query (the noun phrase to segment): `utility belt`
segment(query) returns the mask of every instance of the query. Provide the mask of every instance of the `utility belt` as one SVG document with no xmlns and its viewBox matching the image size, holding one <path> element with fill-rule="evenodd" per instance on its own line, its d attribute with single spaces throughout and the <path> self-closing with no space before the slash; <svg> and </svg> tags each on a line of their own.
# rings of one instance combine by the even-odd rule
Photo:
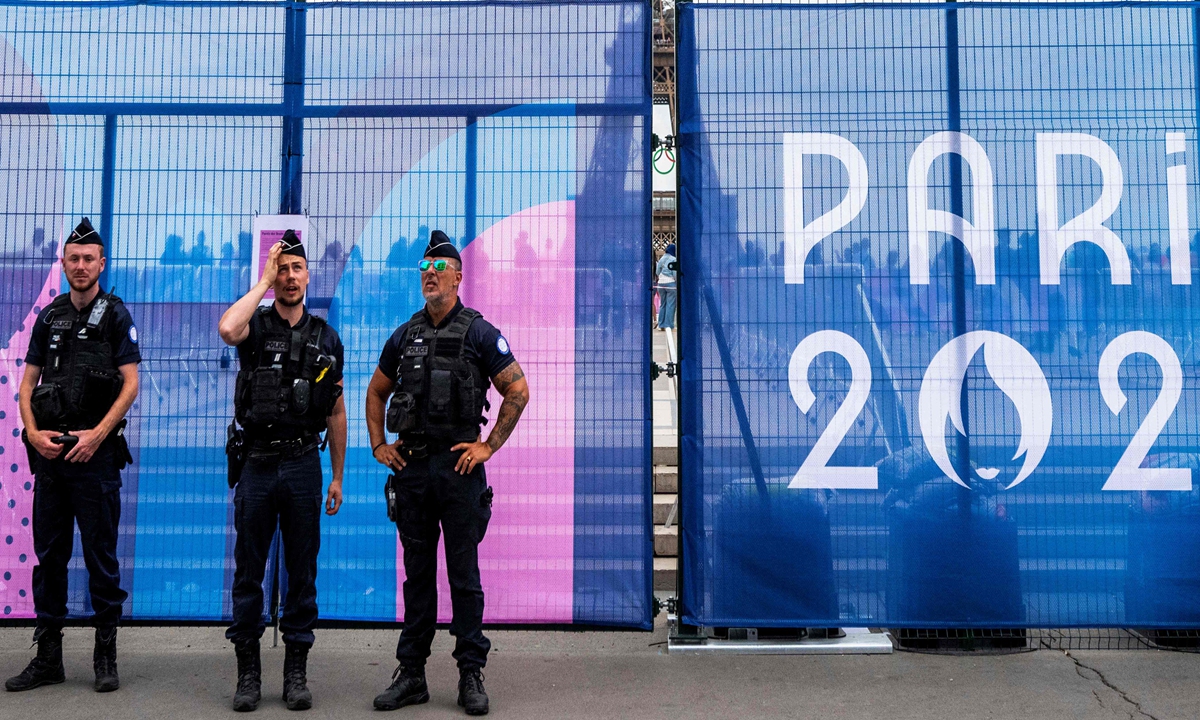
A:
<svg viewBox="0 0 1200 720">
<path fill-rule="evenodd" d="M 298 438 L 269 440 L 263 439 L 252 439 L 248 441 L 246 451 L 248 458 L 262 458 L 286 454 L 293 455 L 300 455 L 317 448 L 324 449 L 327 443 L 318 435 L 307 434 Z"/>
<path fill-rule="evenodd" d="M 233 420 L 227 428 L 227 440 L 225 448 L 227 459 L 227 481 L 229 489 L 234 489 L 239 481 L 246 462 L 251 458 L 259 459 L 282 458 L 284 454 L 299 456 L 315 448 L 325 449 L 328 439 L 314 434 L 307 434 L 297 438 L 278 440 L 270 440 L 259 438 L 248 438 L 245 430 Z"/>
<path fill-rule="evenodd" d="M 442 452 L 448 452 L 455 445 L 460 444 L 456 441 L 433 440 L 423 437 L 415 437 L 411 438 L 403 438 L 403 443 L 396 448 L 399 454 L 406 460 L 418 459 L 425 459 L 432 455 Z"/>
</svg>

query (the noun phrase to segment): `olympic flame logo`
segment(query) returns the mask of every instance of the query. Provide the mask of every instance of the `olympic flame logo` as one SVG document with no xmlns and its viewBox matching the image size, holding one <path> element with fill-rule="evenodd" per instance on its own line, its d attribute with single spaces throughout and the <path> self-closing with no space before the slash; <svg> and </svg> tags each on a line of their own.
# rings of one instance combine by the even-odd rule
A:
<svg viewBox="0 0 1200 720">
<path fill-rule="evenodd" d="M 965 374 L 972 359 L 982 347 L 986 371 L 999 388 L 1015 404 L 1021 428 L 1020 441 L 1012 460 L 1025 456 L 1020 472 L 1007 488 L 1015 487 L 1034 472 L 1048 447 L 1052 431 L 1053 409 L 1048 383 L 1035 358 L 1020 344 L 1008 336 L 993 331 L 973 331 L 955 338 L 934 356 L 924 376 L 919 393 L 918 410 L 920 429 L 929 454 L 946 476 L 963 487 L 971 487 L 959 475 L 950 458 L 946 441 L 946 419 L 962 434 L 967 435 L 961 403 Z M 1000 469 L 981 467 L 975 470 L 985 480 L 995 479 Z"/>
</svg>

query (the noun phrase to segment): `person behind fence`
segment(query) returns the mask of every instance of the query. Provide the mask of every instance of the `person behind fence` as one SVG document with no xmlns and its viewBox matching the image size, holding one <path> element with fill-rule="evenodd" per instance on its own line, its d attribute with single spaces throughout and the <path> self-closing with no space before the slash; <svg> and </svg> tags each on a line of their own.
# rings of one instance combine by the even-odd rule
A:
<svg viewBox="0 0 1200 720">
<path fill-rule="evenodd" d="M 270 250 L 259 282 L 223 314 L 218 328 L 222 341 L 237 348 L 240 364 L 234 396 L 235 420 L 228 431 L 231 487 L 235 487 L 234 502 L 236 568 L 231 592 L 233 621 L 225 636 L 235 645 L 238 679 L 232 707 L 238 711 L 254 711 L 261 698 L 260 639 L 265 629 L 263 582 L 268 555 L 278 524 L 288 584 L 279 622 L 285 644 L 283 698 L 291 711 L 311 708 L 313 698 L 307 686 L 307 655 L 315 639 L 313 631 L 318 615 L 316 579 L 322 497 L 326 514 L 335 515 L 341 504 L 347 425 L 342 393 L 344 348 L 336 331 L 324 320 L 308 313 L 303 303 L 310 278 L 304 246 L 291 229 Z M 320 451 L 329 444 L 333 477 L 324 496 Z M 259 307 L 263 297 L 273 288 L 276 297 L 271 305 Z"/>
<path fill-rule="evenodd" d="M 121 588 L 117 547 L 120 504 L 121 471 L 132 459 L 124 434 L 126 414 L 138 394 L 138 333 L 122 300 L 110 292 L 102 293 L 98 283 L 106 263 L 103 240 L 85 217 L 64 242 L 62 264 L 71 291 L 57 296 L 38 316 L 31 333 L 19 395 L 19 405 L 31 470 L 35 477 L 32 518 L 34 547 L 38 560 L 32 575 L 37 654 L 22 673 L 6 681 L 7 691 L 25 690 L 65 681 L 62 657 L 62 631 L 68 610 L 68 564 L 73 553 L 74 525 L 78 524 L 94 614 L 95 640 L 93 659 L 96 692 L 115 691 L 119 686 L 116 658 L 116 634 L 127 592 Z"/>
<path fill-rule="evenodd" d="M 491 645 L 482 632 L 484 601 L 477 551 L 491 518 L 492 490 L 487 483 L 484 465 L 510 436 L 529 399 L 528 383 L 505 338 L 475 310 L 464 306 L 457 294 L 465 273 L 459 253 L 442 230 L 432 232 L 419 267 L 425 306 L 397 329 L 384 346 L 366 394 L 366 418 L 374 459 L 393 471 L 385 486 L 389 518 L 396 523 L 402 544 L 405 579 L 403 584 L 404 624 L 395 653 L 399 663 L 390 686 L 373 700 L 375 709 L 388 710 L 429 701 L 424 668 L 431 651 L 437 616 L 436 575 L 439 532 L 445 532 L 445 552 L 453 612 L 450 633 L 457 638 L 453 653 L 459 669 L 458 704 L 470 715 L 484 715 L 490 709 L 481 674 Z M 504 400 L 486 442 L 480 442 L 489 379 Z M 399 436 L 389 443 L 385 429 Z"/>
<path fill-rule="evenodd" d="M 664 255 L 658 261 L 656 267 L 656 282 L 660 301 L 658 317 L 658 329 L 674 328 L 677 297 L 676 278 L 677 272 L 676 245 L 672 243 L 667 245 Z"/>
</svg>

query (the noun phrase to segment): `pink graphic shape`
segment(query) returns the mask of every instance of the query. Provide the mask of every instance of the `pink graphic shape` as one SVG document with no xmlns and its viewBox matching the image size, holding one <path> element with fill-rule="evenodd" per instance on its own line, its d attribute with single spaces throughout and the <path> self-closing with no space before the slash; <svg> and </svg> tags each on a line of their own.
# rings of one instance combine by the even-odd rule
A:
<svg viewBox="0 0 1200 720">
<path fill-rule="evenodd" d="M 575 229 L 573 201 L 561 201 L 530 208 L 496 223 L 462 250 L 464 281 L 459 291 L 464 303 L 477 309 L 502 332 L 529 381 L 531 400 L 511 438 L 486 466 L 488 482 L 494 489 L 493 515 L 479 554 L 487 622 L 569 622 L 573 619 L 575 336 Z M 441 623 L 451 620 L 451 600 L 442 543 L 438 550 L 438 616 Z M 486 439 L 501 403 L 493 388 L 489 395 L 492 406 L 483 434 Z M 404 578 L 402 546 L 397 540 L 397 588 L 401 588 Z M 403 595 L 397 591 L 397 620 L 403 620 Z"/>
<path fill-rule="evenodd" d="M 25 447 L 20 436 L 21 423 L 17 395 L 21 377 L 24 370 L 23 361 L 38 313 L 52 301 L 59 288 L 61 265 L 56 262 L 51 265 L 35 304 L 27 313 L 18 330 L 10 337 L 6 348 L 0 351 L 0 377 L 5 381 L 0 386 L 0 411 L 4 412 L 3 431 L 0 444 L 3 448 L 0 496 L 0 564 L 3 570 L 0 576 L 0 617 L 17 618 L 34 618 L 32 590 L 32 570 L 36 562 L 32 534 L 33 479 L 29 466 Z"/>
<path fill-rule="evenodd" d="M 64 204 L 65 184 L 59 137 L 53 118 L 48 114 L 32 116 L 0 126 L 0 153 L 10 158 L 22 158 L 16 166 L 6 160 L 13 181 L 0 191 L 0 200 L 9 213 L 4 220 L 2 246 L 16 252 L 3 259 L 0 282 L 11 283 L 21 290 L 11 308 L 12 316 L 0 319 L 7 344 L 0 353 L 0 450 L 0 580 L 0 618 L 34 618 L 31 575 L 37 560 L 33 550 L 32 531 L 33 480 L 20 434 L 22 428 L 17 395 L 24 369 L 23 361 L 38 312 L 52 301 L 59 288 L 61 264 L 57 261 L 47 261 L 52 237 L 60 244 L 66 232 L 59 233 Z M 6 38 L 0 38 L 0 66 L 6 69 L 0 76 L 0 95 L 13 101 L 46 102 L 42 86 L 21 54 Z M 31 296 L 43 267 L 46 273 L 36 298 Z M 29 309 L 21 322 L 17 323 L 20 304 L 29 302 Z M 39 247 L 35 233 L 41 228 L 46 246 Z M 27 237 L 30 246 L 21 246 Z"/>
</svg>

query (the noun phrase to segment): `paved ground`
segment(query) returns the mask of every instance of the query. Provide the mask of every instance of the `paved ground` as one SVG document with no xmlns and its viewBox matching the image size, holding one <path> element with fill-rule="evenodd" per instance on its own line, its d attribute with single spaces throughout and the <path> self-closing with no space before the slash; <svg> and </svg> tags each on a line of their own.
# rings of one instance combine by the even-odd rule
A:
<svg viewBox="0 0 1200 720">
<path fill-rule="evenodd" d="M 543 718 L 873 718 L 929 720 L 980 718 L 1191 719 L 1200 716 L 1200 655 L 1153 651 L 1041 651 L 1005 656 L 971 657 L 899 653 L 888 656 L 806 657 L 691 656 L 665 653 L 665 628 L 652 633 L 493 632 L 494 652 L 486 674 L 495 716 L 539 720 Z M 235 678 L 234 656 L 218 628 L 129 628 L 121 631 L 119 664 L 124 687 L 114 694 L 98 695 L 91 690 L 91 632 L 85 628 L 67 629 L 67 683 L 22 694 L 0 693 L 0 718 L 37 718 L 41 720 L 186 717 L 199 718 L 233 717 L 229 705 Z M 380 717 L 371 708 L 371 698 L 390 681 L 395 634 L 389 631 L 321 630 L 310 663 L 310 684 L 316 699 L 308 718 Z M 436 718 L 461 716 L 455 704 L 456 678 L 447 635 L 440 632 L 429 672 L 432 696 L 430 704 L 398 711 L 395 717 Z M 289 714 L 279 699 L 283 649 L 264 649 L 265 697 L 257 716 L 281 717 Z M 0 629 L 0 675 L 17 673 L 30 656 L 28 629 Z"/>
</svg>

